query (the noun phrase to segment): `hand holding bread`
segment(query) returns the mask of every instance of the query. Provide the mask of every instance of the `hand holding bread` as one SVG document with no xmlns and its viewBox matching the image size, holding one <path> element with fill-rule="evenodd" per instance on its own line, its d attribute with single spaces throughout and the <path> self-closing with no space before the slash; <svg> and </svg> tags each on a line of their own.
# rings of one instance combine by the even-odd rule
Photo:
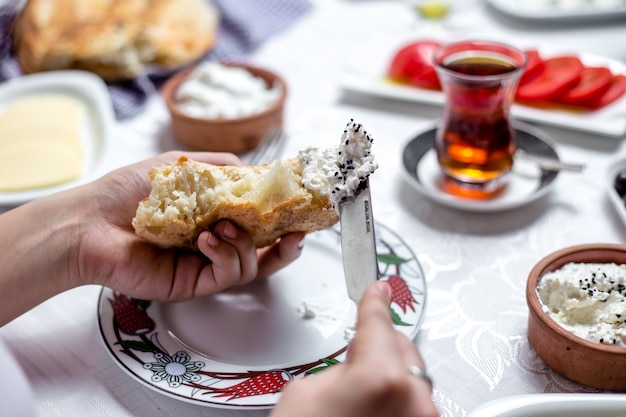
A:
<svg viewBox="0 0 626 417">
<path fill-rule="evenodd" d="M 197 250 L 197 238 L 202 231 L 210 229 L 214 223 L 221 219 L 229 219 L 249 233 L 258 248 L 273 244 L 280 236 L 294 232 L 308 233 L 328 228 L 338 222 L 337 204 L 356 190 L 358 183 L 376 169 L 377 165 L 370 150 L 373 140 L 359 124 L 350 121 L 343 133 L 338 146 L 322 150 L 310 148 L 300 151 L 298 158 L 275 161 L 261 166 L 218 166 L 200 163 L 185 157 L 180 158 L 172 165 L 151 169 L 150 174 L 152 189 L 149 196 L 140 202 L 133 223 L 136 234 L 153 243 L 163 247 L 182 247 Z"/>
<path fill-rule="evenodd" d="M 140 203 L 132 225 L 138 235 L 160 246 L 196 249 L 196 241 L 199 234 L 221 219 L 229 219 L 248 232 L 258 248 L 272 244 L 282 235 L 293 232 L 311 232 L 328 228 L 338 221 L 338 216 L 327 198 L 302 186 L 301 169 L 299 159 L 280 160 L 261 166 L 219 166 L 201 163 L 182 157 L 173 165 L 151 169 L 150 175 L 152 188 L 150 195 Z"/>
</svg>

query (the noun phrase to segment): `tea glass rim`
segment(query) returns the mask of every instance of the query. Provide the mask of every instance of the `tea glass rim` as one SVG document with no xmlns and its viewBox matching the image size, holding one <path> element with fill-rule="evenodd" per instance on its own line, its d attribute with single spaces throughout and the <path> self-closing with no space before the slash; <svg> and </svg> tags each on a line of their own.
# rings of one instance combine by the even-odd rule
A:
<svg viewBox="0 0 626 417">
<path fill-rule="evenodd" d="M 443 44 L 439 46 L 433 51 L 432 60 L 434 66 L 436 70 L 450 75 L 470 80 L 487 80 L 491 79 L 495 80 L 509 77 L 523 72 L 526 68 L 528 64 L 528 56 L 526 52 L 519 48 L 503 42 L 486 40 L 463 40 L 450 43 Z M 510 59 L 515 69 L 507 73 L 494 75 L 472 75 L 458 72 L 445 67 L 443 62 L 445 57 L 465 51 L 470 52 L 474 51 L 479 52 L 491 52 Z M 442 55 L 446 50 L 451 52 Z M 464 48 L 471 45 L 471 48 Z"/>
</svg>

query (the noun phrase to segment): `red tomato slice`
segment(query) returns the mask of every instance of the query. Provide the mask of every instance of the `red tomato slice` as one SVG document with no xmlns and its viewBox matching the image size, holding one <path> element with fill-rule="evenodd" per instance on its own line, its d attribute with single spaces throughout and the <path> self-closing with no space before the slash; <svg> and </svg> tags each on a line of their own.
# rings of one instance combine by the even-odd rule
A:
<svg viewBox="0 0 626 417">
<path fill-rule="evenodd" d="M 555 100 L 561 103 L 565 104 L 582 105 L 607 91 L 611 85 L 613 78 L 611 71 L 605 67 L 585 67 L 582 71 L 579 83 L 567 90 Z"/>
<path fill-rule="evenodd" d="M 393 81 L 405 84 L 410 84 L 419 87 L 435 89 L 440 89 L 440 83 L 432 62 L 433 51 L 440 46 L 440 42 L 429 40 L 421 40 L 410 43 L 398 50 L 394 56 L 387 72 L 387 74 Z"/>
<path fill-rule="evenodd" d="M 622 97 L 626 94 L 626 75 L 622 74 L 618 74 L 613 76 L 611 84 L 607 90 L 601 95 L 586 103 L 585 107 L 595 110 L 606 106 L 616 101 Z"/>
<path fill-rule="evenodd" d="M 532 49 L 525 51 L 527 56 L 527 60 L 526 67 L 519 81 L 519 85 L 525 84 L 530 81 L 534 79 L 543 71 L 544 67 L 544 62 L 537 50 Z"/>
<path fill-rule="evenodd" d="M 538 77 L 518 87 L 516 95 L 516 100 L 529 102 L 538 101 L 547 101 L 558 96 L 573 85 L 575 85 L 580 81 L 581 73 L 584 67 L 578 56 L 558 56 L 544 60 L 544 68 Z"/>
</svg>

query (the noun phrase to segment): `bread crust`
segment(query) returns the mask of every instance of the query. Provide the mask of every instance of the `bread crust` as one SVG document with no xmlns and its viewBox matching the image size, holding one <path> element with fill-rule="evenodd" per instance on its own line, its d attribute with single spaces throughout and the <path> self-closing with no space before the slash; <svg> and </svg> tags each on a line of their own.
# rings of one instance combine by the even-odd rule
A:
<svg viewBox="0 0 626 417">
<path fill-rule="evenodd" d="M 197 250 L 197 238 L 202 231 L 209 230 L 219 220 L 227 218 L 249 233 L 256 247 L 264 247 L 273 243 L 282 235 L 294 232 L 308 233 L 329 228 L 338 222 L 339 218 L 327 197 L 313 193 L 302 185 L 300 161 L 296 158 L 258 166 L 237 167 L 205 164 L 181 157 L 177 162 L 167 167 L 155 168 L 150 171 L 152 190 L 149 196 L 139 204 L 133 224 L 137 235 L 161 247 L 181 247 Z"/>
<path fill-rule="evenodd" d="M 77 69 L 91 71 L 108 81 L 118 81 L 136 77 L 149 65 L 154 64 L 166 69 L 176 69 L 196 60 L 209 51 L 215 45 L 219 20 L 218 12 L 204 0 L 29 0 L 17 18 L 13 32 L 15 48 L 18 60 L 24 73 L 64 69 Z"/>
</svg>

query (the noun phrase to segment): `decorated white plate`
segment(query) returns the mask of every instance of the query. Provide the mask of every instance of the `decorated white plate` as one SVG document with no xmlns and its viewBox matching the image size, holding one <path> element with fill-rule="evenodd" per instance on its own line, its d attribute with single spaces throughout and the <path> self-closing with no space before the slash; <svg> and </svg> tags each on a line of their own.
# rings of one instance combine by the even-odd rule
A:
<svg viewBox="0 0 626 417">
<path fill-rule="evenodd" d="M 626 413 L 626 396 L 613 394 L 556 394 L 541 394 L 523 395 L 503 398 L 489 402 L 479 407 L 470 413 L 468 417 L 575 417 L 624 417 Z"/>
<path fill-rule="evenodd" d="M 341 257 L 340 236 L 336 228 L 308 235 L 303 253 L 299 259 L 267 280 L 260 280 L 244 287 L 234 288 L 214 295 L 180 303 L 163 303 L 135 300 L 106 288 L 102 290 L 98 305 L 99 326 L 104 343 L 116 363 L 133 378 L 157 392 L 185 401 L 211 407 L 257 409 L 273 407 L 279 399 L 281 387 L 291 380 L 305 377 L 344 361 L 347 344 L 356 318 L 356 305 L 347 297 Z M 393 289 L 393 298 L 390 309 L 396 328 L 412 339 L 416 336 L 422 320 L 426 299 L 425 279 L 419 262 L 405 242 L 388 228 L 377 223 L 376 232 L 380 279 L 389 281 Z"/>
<path fill-rule="evenodd" d="M 436 105 L 441 106 L 444 102 L 444 96 L 442 92 L 393 83 L 386 79 L 386 73 L 396 51 L 414 38 L 397 39 L 380 35 L 354 49 L 346 64 L 342 68 L 339 83 L 344 90 L 366 95 L 409 102 Z M 515 103 L 510 110 L 516 119 L 612 137 L 622 137 L 626 132 L 626 96 L 612 104 L 596 111 L 583 113 L 560 110 L 549 110 L 530 107 Z M 585 64 L 606 66 L 616 73 L 626 73 L 626 66 L 618 61 L 589 54 L 583 54 L 579 56 Z M 539 51 L 546 56 L 555 55 L 563 52 L 544 50 L 540 47 Z"/>
<path fill-rule="evenodd" d="M 431 128 L 419 134 L 405 145 L 402 156 L 403 166 L 402 172 L 407 180 L 417 191 L 436 202 L 450 207 L 467 211 L 480 212 L 491 212 L 508 210 L 531 203 L 546 194 L 552 187 L 559 172 L 541 169 L 533 162 L 522 160 L 516 160 L 507 185 L 503 192 L 488 200 L 475 200 L 459 197 L 445 192 L 441 187 L 442 176 L 434 147 L 436 128 Z M 558 161 L 558 156 L 546 135 L 539 130 L 518 122 L 515 129 L 518 148 L 524 150 L 528 155 L 552 158 Z"/>
<path fill-rule="evenodd" d="M 16 205 L 93 180 L 106 173 L 110 165 L 111 151 L 111 137 L 113 126 L 115 121 L 111 99 L 105 84 L 100 78 L 89 72 L 74 70 L 52 71 L 28 75 L 8 80 L 0 85 L 0 113 L 14 101 L 26 97 L 47 94 L 56 94 L 67 95 L 80 101 L 84 108 L 81 126 L 79 130 L 83 152 L 83 175 L 78 179 L 54 186 L 10 192 L 0 191 L 0 205 Z"/>
</svg>

